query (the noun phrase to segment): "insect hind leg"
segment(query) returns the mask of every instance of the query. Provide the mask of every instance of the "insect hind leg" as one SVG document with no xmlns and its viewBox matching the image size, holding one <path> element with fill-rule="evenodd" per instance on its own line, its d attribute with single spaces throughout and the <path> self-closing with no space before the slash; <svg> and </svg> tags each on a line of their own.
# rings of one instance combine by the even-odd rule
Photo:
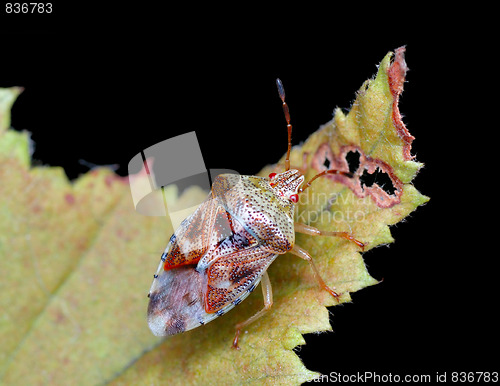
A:
<svg viewBox="0 0 500 386">
<path fill-rule="evenodd" d="M 289 252 L 307 261 L 310 265 L 313 270 L 316 279 L 321 288 L 322 288 L 328 292 L 339 302 L 339 294 L 332 289 L 325 283 L 320 274 L 319 271 L 314 263 L 311 255 L 307 251 L 300 247 L 295 244 L 293 248 Z"/>
<path fill-rule="evenodd" d="M 273 301 L 272 287 L 269 278 L 267 271 L 265 271 L 262 276 L 261 283 L 264 301 L 264 308 L 259 311 L 251 317 L 244 321 L 239 323 L 235 326 L 236 332 L 235 336 L 233 341 L 232 348 L 239 350 L 238 342 L 240 333 L 243 328 L 248 325 L 252 323 L 261 317 L 272 307 Z"/>
</svg>

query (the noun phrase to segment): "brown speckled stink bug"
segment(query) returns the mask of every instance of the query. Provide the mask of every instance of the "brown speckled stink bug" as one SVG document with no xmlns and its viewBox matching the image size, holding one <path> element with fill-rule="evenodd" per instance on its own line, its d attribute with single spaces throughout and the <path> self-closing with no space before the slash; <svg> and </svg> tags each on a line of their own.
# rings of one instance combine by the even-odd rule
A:
<svg viewBox="0 0 500 386">
<path fill-rule="evenodd" d="M 311 226 L 294 222 L 294 208 L 298 200 L 298 195 L 308 188 L 313 180 L 326 174 L 341 174 L 351 177 L 350 173 L 336 170 L 323 171 L 304 184 L 304 177 L 298 170 L 290 168 L 291 134 L 292 128 L 284 91 L 281 81 L 277 78 L 277 84 L 287 124 L 288 136 L 288 146 L 284 173 L 270 173 L 269 178 L 221 173 L 214 181 L 209 196 L 189 217 L 185 219 L 174 233 L 163 254 L 149 293 L 148 324 L 153 333 L 159 336 L 172 335 L 199 327 L 224 314 L 243 301 L 261 281 L 264 300 L 264 308 L 248 319 L 236 325 L 236 334 L 233 341 L 233 348 L 238 348 L 238 338 L 242 329 L 262 316 L 271 308 L 273 302 L 272 291 L 267 269 L 277 256 L 289 252 L 308 261 L 320 286 L 337 299 L 338 294 L 324 283 L 309 253 L 295 244 L 295 232 L 316 236 L 337 236 L 353 241 L 361 248 L 365 246 L 348 232 L 321 231 Z"/>
</svg>

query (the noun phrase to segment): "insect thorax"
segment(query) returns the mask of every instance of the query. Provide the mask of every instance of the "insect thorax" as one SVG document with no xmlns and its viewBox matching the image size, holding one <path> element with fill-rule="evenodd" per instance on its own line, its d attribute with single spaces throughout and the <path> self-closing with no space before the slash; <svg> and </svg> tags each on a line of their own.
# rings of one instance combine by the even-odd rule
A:
<svg viewBox="0 0 500 386">
<path fill-rule="evenodd" d="M 276 194 L 276 190 L 271 187 L 268 179 L 261 177 L 224 174 L 218 176 L 214 182 L 212 189 L 213 196 L 219 200 L 230 214 L 250 233 L 255 237 L 264 248 L 276 253 L 284 253 L 293 247 L 295 238 L 293 217 L 294 211 L 294 204 L 287 199 Z"/>
</svg>

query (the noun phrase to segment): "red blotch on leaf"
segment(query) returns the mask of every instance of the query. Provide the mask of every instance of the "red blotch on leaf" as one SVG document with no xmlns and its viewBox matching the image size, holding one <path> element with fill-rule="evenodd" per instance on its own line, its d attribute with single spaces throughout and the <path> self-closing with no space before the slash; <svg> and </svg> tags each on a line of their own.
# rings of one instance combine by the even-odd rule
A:
<svg viewBox="0 0 500 386">
<path fill-rule="evenodd" d="M 75 202 L 75 198 L 73 194 L 69 193 L 68 193 L 66 194 L 65 195 L 65 200 L 69 205 L 73 205 Z"/>
<path fill-rule="evenodd" d="M 335 169 L 340 171 L 349 172 L 349 165 L 346 157 L 349 152 L 358 152 L 360 156 L 359 165 L 353 173 L 353 178 L 340 174 L 333 174 L 323 177 L 343 184 L 350 188 L 359 198 L 363 198 L 369 195 L 378 206 L 382 208 L 388 208 L 392 207 L 400 202 L 403 191 L 403 184 L 395 175 L 390 165 L 378 159 L 374 159 L 365 155 L 359 147 L 355 146 L 341 146 L 339 154 L 335 155 L 328 143 L 322 143 L 314 155 L 312 161 L 311 166 L 319 172 L 326 171 L 325 160 L 328 160 L 328 169 Z M 368 186 L 362 181 L 362 177 L 365 173 L 372 174 L 377 172 L 377 168 L 381 173 L 386 173 L 392 185 L 394 191 L 391 195 L 375 182 Z"/>
<path fill-rule="evenodd" d="M 402 121 L 402 118 L 398 107 L 399 97 L 403 90 L 403 86 L 405 81 L 405 76 L 408 69 L 404 58 L 404 54 L 406 49 L 404 45 L 395 50 L 395 56 L 393 62 L 387 71 L 390 90 L 393 97 L 392 118 L 393 123 L 399 136 L 404 141 L 403 152 L 403 156 L 406 160 L 410 160 L 415 157 L 410 154 L 412 141 L 415 139 L 410 133 Z"/>
</svg>

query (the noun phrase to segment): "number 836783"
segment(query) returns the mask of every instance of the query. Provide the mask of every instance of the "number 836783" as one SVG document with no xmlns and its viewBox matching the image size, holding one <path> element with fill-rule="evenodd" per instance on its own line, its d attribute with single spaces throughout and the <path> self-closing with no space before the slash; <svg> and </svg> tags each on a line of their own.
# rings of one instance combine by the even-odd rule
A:
<svg viewBox="0 0 500 386">
<path fill-rule="evenodd" d="M 28 3 L 5 3 L 5 12 L 8 14 L 35 14 L 52 13 L 52 3 L 43 3 L 32 2 Z"/>
</svg>

